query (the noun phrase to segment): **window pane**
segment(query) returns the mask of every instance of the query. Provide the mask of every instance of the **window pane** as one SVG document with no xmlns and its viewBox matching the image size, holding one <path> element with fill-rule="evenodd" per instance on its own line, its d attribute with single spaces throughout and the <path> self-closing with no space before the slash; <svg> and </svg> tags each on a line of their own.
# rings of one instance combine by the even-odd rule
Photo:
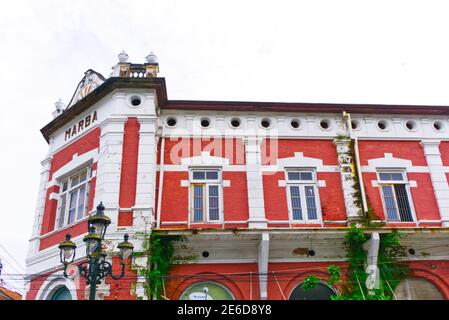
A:
<svg viewBox="0 0 449 320">
<path fill-rule="evenodd" d="M 386 173 L 382 172 L 380 173 L 379 174 L 379 179 L 383 181 L 390 181 L 391 179 L 391 175 L 390 173 Z"/>
<path fill-rule="evenodd" d="M 391 176 L 392 180 L 403 181 L 403 174 L 399 172 L 395 172 L 397 173 L 391 173 Z"/>
<path fill-rule="evenodd" d="M 203 171 L 194 171 L 193 174 L 193 179 L 198 180 L 204 180 L 205 178 L 205 172 Z"/>
<path fill-rule="evenodd" d="M 387 213 L 388 220 L 393 221 L 398 221 L 396 204 L 395 203 L 392 187 L 393 186 L 382 186 L 383 195 Z"/>
<path fill-rule="evenodd" d="M 76 186 L 79 182 L 79 176 L 76 176 L 72 178 L 71 181 L 71 187 L 72 187 Z"/>
<path fill-rule="evenodd" d="M 76 191 L 71 193 L 70 194 L 69 210 L 68 217 L 68 224 L 72 223 L 75 221 L 75 217 L 77 205 L 77 198 L 78 192 Z"/>
<path fill-rule="evenodd" d="M 404 180 L 403 175 L 401 172 L 380 172 L 379 175 L 379 179 L 382 181 L 393 181 L 391 180 L 398 181 L 402 181 Z"/>
<path fill-rule="evenodd" d="M 309 181 L 313 180 L 313 176 L 312 172 L 304 171 L 304 172 L 302 171 L 298 172 L 287 172 L 288 180 L 301 181 Z"/>
<path fill-rule="evenodd" d="M 63 183 L 62 192 L 63 192 L 67 191 L 68 185 L 68 180 L 67 180 Z"/>
<path fill-rule="evenodd" d="M 290 186 L 290 192 L 292 211 L 293 219 L 296 220 L 302 220 L 302 211 L 300 197 L 300 193 L 299 186 Z"/>
<path fill-rule="evenodd" d="M 79 181 L 80 183 L 85 181 L 87 177 L 87 172 L 85 171 L 83 171 L 80 176 Z"/>
<path fill-rule="evenodd" d="M 209 219 L 212 220 L 219 220 L 219 199 L 218 186 L 209 186 Z"/>
<path fill-rule="evenodd" d="M 300 180 L 300 173 L 298 172 L 288 172 L 287 175 L 288 175 L 288 179 L 291 180 Z"/>
<path fill-rule="evenodd" d="M 78 203 L 77 216 L 77 220 L 82 219 L 84 215 L 85 207 L 85 202 L 86 192 L 85 185 L 84 185 L 79 189 L 79 193 L 78 197 L 79 199 Z"/>
<path fill-rule="evenodd" d="M 316 220 L 317 218 L 317 211 L 315 197 L 314 187 L 310 186 L 305 186 L 305 193 L 307 209 L 308 219 L 312 220 Z"/>
<path fill-rule="evenodd" d="M 196 222 L 199 221 L 203 221 L 203 186 L 201 185 L 194 185 L 194 219 L 192 219 Z"/>
<path fill-rule="evenodd" d="M 301 180 L 311 180 L 313 179 L 312 172 L 301 172 Z"/>
<path fill-rule="evenodd" d="M 210 180 L 217 180 L 218 178 L 218 172 L 216 171 L 207 171 L 206 174 L 206 178 Z"/>
<path fill-rule="evenodd" d="M 399 213 L 401 221 L 413 221 L 413 220 L 409 203 L 407 195 L 406 186 L 402 184 L 397 184 L 399 185 L 394 185 L 394 188 L 397 201 L 398 205 Z"/>
<path fill-rule="evenodd" d="M 66 207 L 66 194 L 63 194 L 60 198 L 60 203 L 58 219 L 58 227 L 61 228 L 64 224 L 65 213 Z"/>
</svg>

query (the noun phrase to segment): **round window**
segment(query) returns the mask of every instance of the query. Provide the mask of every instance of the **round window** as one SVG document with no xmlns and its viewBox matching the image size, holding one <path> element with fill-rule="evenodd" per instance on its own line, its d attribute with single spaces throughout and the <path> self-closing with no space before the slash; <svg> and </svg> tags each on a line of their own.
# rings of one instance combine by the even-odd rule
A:
<svg viewBox="0 0 449 320">
<path fill-rule="evenodd" d="M 388 126 L 388 125 L 387 121 L 383 120 L 379 120 L 381 121 L 378 121 L 377 125 L 380 130 L 387 130 Z"/>
<path fill-rule="evenodd" d="M 323 283 L 319 283 L 315 288 L 309 290 L 305 290 L 302 286 L 302 284 L 298 285 L 292 292 L 288 300 L 331 300 L 331 296 L 336 295 L 335 291 L 327 285 Z"/>
<path fill-rule="evenodd" d="M 231 123 L 230 121 L 232 127 L 235 128 L 241 127 L 240 126 L 241 124 L 240 119 L 236 118 L 231 119 Z"/>
<path fill-rule="evenodd" d="M 210 120 L 207 118 L 202 118 L 201 121 L 201 127 L 206 128 L 208 128 L 210 125 Z"/>
<path fill-rule="evenodd" d="M 295 129 L 298 129 L 300 126 L 300 120 L 296 119 L 292 119 L 290 123 L 291 127 Z"/>
<path fill-rule="evenodd" d="M 183 292 L 180 297 L 180 300 L 234 300 L 234 297 L 228 289 L 222 285 L 214 282 L 203 282 L 197 283 L 192 285 Z"/>
<path fill-rule="evenodd" d="M 271 122 L 270 119 L 266 118 L 265 118 L 261 120 L 261 126 L 264 128 L 268 128 L 271 126 Z"/>
<path fill-rule="evenodd" d="M 330 121 L 331 120 L 325 119 L 324 119 L 320 121 L 320 127 L 325 130 L 328 130 L 329 129 L 331 124 Z"/>
<path fill-rule="evenodd" d="M 63 286 L 56 290 L 53 295 L 52 295 L 50 300 L 72 300 L 72 297 L 69 290 L 68 291 L 67 287 Z"/>
<path fill-rule="evenodd" d="M 130 98 L 130 102 L 133 107 L 135 107 L 139 106 L 142 102 L 141 98 L 138 96 L 133 96 Z"/>
<path fill-rule="evenodd" d="M 170 118 L 167 118 L 166 122 L 169 127 L 174 127 L 177 123 L 177 119 L 173 117 L 168 117 Z"/>
</svg>

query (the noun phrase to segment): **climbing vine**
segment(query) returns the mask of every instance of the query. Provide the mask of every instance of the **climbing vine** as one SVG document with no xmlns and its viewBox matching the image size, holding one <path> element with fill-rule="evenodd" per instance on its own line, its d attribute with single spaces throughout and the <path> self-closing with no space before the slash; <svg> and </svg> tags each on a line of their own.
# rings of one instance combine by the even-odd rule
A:
<svg viewBox="0 0 449 320">
<path fill-rule="evenodd" d="M 396 232 L 380 234 L 380 239 L 378 255 L 379 284 L 377 289 L 368 290 L 366 283 L 368 276 L 365 267 L 367 254 L 362 245 L 369 240 L 369 236 L 362 229 L 352 225 L 345 235 L 346 256 L 348 263 L 345 282 L 342 281 L 341 267 L 331 265 L 327 268 L 328 278 L 327 280 L 314 275 L 306 277 L 301 285 L 304 290 L 309 291 L 316 287 L 320 282 L 324 282 L 331 286 L 342 284 L 342 294 L 332 296 L 332 300 L 391 300 L 394 296 L 394 290 L 402 279 L 403 279 L 410 273 L 406 262 L 401 259 L 406 256 L 405 247 L 400 244 L 401 235 Z"/>
<path fill-rule="evenodd" d="M 137 258 L 141 257 L 145 258 L 145 265 L 135 265 L 139 275 L 145 277 L 145 294 L 150 299 L 162 299 L 165 292 L 165 281 L 173 265 L 180 264 L 196 259 L 196 255 L 191 252 L 184 244 L 181 248 L 184 254 L 182 255 L 175 255 L 175 249 L 174 242 L 185 242 L 185 237 L 177 235 L 162 235 L 155 233 L 148 234 L 144 233 L 139 235 L 143 237 L 142 250 L 133 254 Z"/>
</svg>

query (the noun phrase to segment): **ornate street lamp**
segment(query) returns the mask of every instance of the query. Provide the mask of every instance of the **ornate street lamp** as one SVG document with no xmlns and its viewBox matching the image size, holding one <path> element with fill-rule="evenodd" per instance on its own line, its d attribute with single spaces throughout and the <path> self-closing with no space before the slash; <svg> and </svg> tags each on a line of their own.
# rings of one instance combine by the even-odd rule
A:
<svg viewBox="0 0 449 320">
<path fill-rule="evenodd" d="M 101 202 L 97 207 L 97 211 L 95 215 L 88 218 L 88 234 L 82 239 L 86 244 L 86 253 L 87 261 L 78 265 L 80 275 L 85 278 L 90 286 L 90 291 L 89 300 L 95 300 L 96 290 L 96 285 L 101 283 L 102 279 L 109 275 L 115 280 L 121 279 L 125 273 L 125 262 L 132 254 L 134 246 L 128 241 L 129 237 L 127 233 L 124 236 L 124 241 L 118 244 L 119 252 L 119 256 L 121 267 L 121 271 L 119 275 L 114 275 L 112 271 L 112 264 L 106 261 L 106 254 L 102 249 L 102 243 L 108 226 L 111 222 L 110 218 L 104 215 L 105 208 Z M 64 276 L 68 278 L 67 271 L 67 266 L 74 261 L 76 248 L 76 244 L 70 240 L 71 238 L 70 234 L 66 234 L 66 240 L 59 245 L 61 262 L 64 266 Z"/>
</svg>

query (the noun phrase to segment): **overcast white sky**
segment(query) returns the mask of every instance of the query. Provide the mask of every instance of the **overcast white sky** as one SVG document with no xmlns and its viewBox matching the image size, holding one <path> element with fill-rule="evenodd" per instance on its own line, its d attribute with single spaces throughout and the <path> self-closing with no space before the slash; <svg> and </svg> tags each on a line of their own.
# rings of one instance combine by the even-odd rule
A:
<svg viewBox="0 0 449 320">
<path fill-rule="evenodd" d="M 11 286 L 21 289 L 21 284 L 6 275 L 23 273 L 35 209 L 41 168 L 40 161 L 46 156 L 47 144 L 38 130 L 50 121 L 55 101 L 60 97 L 67 104 L 84 72 L 90 67 L 108 77 L 118 52 L 125 49 L 133 63 L 144 62 L 144 58 L 152 49 L 159 58 L 161 76 L 166 78 L 169 99 L 330 102 L 400 104 L 432 104 L 449 105 L 449 3 L 445 1 L 361 1 L 229 1 L 166 1 L 97 0 L 81 1 L 50 0 L 28 1 L 16 0 L 3 3 L 0 12 L 0 142 L 1 146 L 0 217 L 0 256 L 5 264 L 3 279 Z"/>
</svg>

